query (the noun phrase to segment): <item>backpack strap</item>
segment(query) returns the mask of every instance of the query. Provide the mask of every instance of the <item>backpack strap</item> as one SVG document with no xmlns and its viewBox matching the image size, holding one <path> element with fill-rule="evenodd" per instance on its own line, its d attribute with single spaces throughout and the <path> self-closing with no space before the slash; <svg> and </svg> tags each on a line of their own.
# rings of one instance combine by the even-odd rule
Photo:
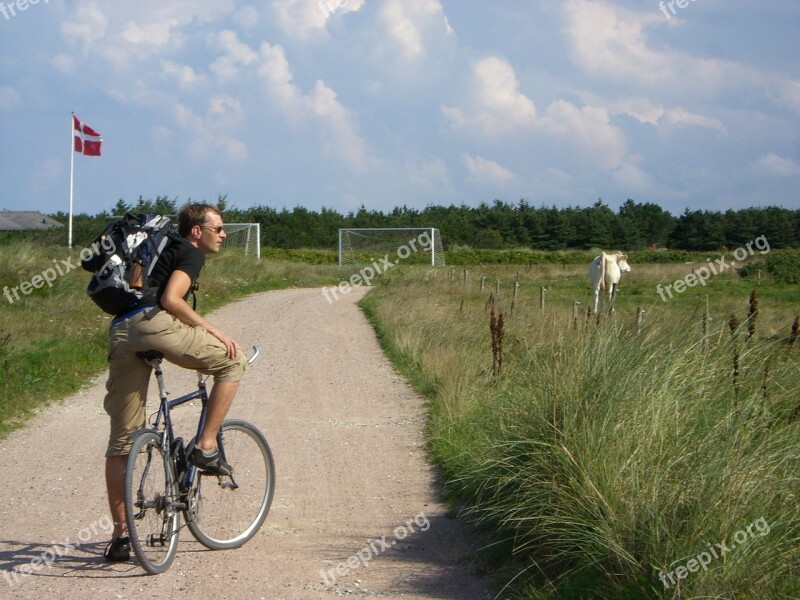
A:
<svg viewBox="0 0 800 600">
<path fill-rule="evenodd" d="M 196 281 L 190 286 L 189 291 L 191 292 L 192 298 L 192 309 L 196 311 L 197 300 L 196 291 L 199 290 L 199 283 Z"/>
</svg>

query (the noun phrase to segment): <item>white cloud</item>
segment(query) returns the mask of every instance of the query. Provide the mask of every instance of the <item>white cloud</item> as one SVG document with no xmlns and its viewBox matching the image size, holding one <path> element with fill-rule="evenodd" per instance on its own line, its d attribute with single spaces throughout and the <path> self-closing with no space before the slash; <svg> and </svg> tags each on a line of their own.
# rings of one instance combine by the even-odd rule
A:
<svg viewBox="0 0 800 600">
<path fill-rule="evenodd" d="M 165 46 L 170 40 L 171 31 L 178 25 L 177 19 L 169 19 L 163 21 L 151 23 L 145 26 L 142 26 L 134 22 L 127 22 L 121 34 L 122 39 L 132 44 L 137 45 L 145 44 L 153 46 L 157 48 Z"/>
<path fill-rule="evenodd" d="M 619 166 L 626 154 L 626 143 L 623 133 L 611 123 L 607 110 L 602 107 L 586 106 L 580 109 L 573 104 L 564 100 L 558 100 L 549 106 L 543 119 L 545 130 L 571 143 L 576 144 L 581 152 L 604 169 L 611 169 Z"/>
<path fill-rule="evenodd" d="M 187 65 L 182 65 L 165 59 L 161 64 L 162 71 L 167 76 L 177 82 L 180 87 L 185 88 L 203 81 L 204 77 L 196 73 L 193 68 Z"/>
<path fill-rule="evenodd" d="M 580 108 L 565 100 L 557 100 L 550 104 L 542 117 L 538 117 L 534 102 L 520 91 L 520 84 L 513 68 L 506 60 L 498 57 L 490 57 L 479 61 L 473 67 L 473 87 L 471 95 L 466 99 L 467 108 L 443 106 L 441 110 L 453 129 L 465 132 L 478 139 L 544 135 L 556 138 L 563 142 L 574 145 L 593 162 L 605 169 L 617 168 L 626 154 L 626 145 L 623 133 L 611 123 L 607 108 L 588 105 Z"/>
<path fill-rule="evenodd" d="M 632 78 L 639 81 L 662 80 L 672 76 L 673 63 L 669 58 L 648 48 L 644 28 L 647 24 L 664 21 L 664 17 L 655 12 L 646 16 L 637 14 L 604 1 L 566 0 L 563 5 L 568 19 L 567 31 L 571 39 L 573 60 L 588 73 L 623 78 Z"/>
<path fill-rule="evenodd" d="M 310 94 L 304 94 L 298 86 L 294 84 L 292 71 L 282 47 L 263 42 L 257 52 L 239 40 L 235 32 L 226 31 L 219 33 L 218 40 L 224 54 L 211 64 L 211 69 L 221 82 L 243 81 L 252 73 L 260 77 L 264 85 L 264 93 L 275 102 L 282 115 L 297 126 L 309 122 L 323 139 L 323 148 L 326 155 L 337 158 L 357 170 L 363 170 L 370 161 L 366 142 L 358 135 L 350 112 L 339 102 L 336 92 L 321 80 L 317 80 Z"/>
<path fill-rule="evenodd" d="M 473 67 L 473 90 L 468 102 L 470 113 L 461 108 L 444 106 L 441 110 L 454 128 L 470 130 L 483 135 L 496 136 L 534 126 L 536 121 L 536 111 L 534 103 L 520 91 L 520 85 L 513 67 L 504 59 L 497 57 L 488 57 L 475 63 Z"/>
<path fill-rule="evenodd" d="M 23 106 L 22 98 L 15 88 L 11 86 L 0 86 L 0 110 L 11 110 Z"/>
<path fill-rule="evenodd" d="M 362 170 L 368 166 L 368 154 L 366 143 L 356 132 L 349 112 L 339 103 L 336 93 L 319 79 L 315 85 L 313 92 L 304 101 L 319 123 L 327 129 L 325 147 L 326 156 L 338 157 L 355 169 Z"/>
<path fill-rule="evenodd" d="M 168 3 L 158 0 L 141 0 L 135 3 L 100 3 L 93 0 L 76 0 L 75 15 L 61 25 L 61 34 L 70 46 L 80 45 L 85 55 L 100 58 L 111 64 L 117 72 L 129 71 L 155 56 L 161 60 L 168 59 L 165 55 L 168 51 L 183 47 L 188 39 L 196 34 L 203 27 L 233 12 L 233 0 L 216 0 L 212 3 L 199 3 L 192 0 L 173 0 Z M 69 65 L 63 59 L 57 66 L 64 72 L 69 72 Z"/>
<path fill-rule="evenodd" d="M 691 197 L 686 191 L 671 187 L 658 179 L 657 177 L 640 166 L 640 163 L 644 161 L 644 157 L 638 154 L 631 154 L 625 158 L 618 168 L 612 172 L 612 179 L 627 196 L 639 198 L 685 200 Z M 670 179 L 697 179 L 703 182 L 707 182 L 711 174 L 706 173 L 675 172 Z M 702 184 L 698 183 L 692 193 L 696 194 L 698 189 L 701 189 Z"/>
<path fill-rule="evenodd" d="M 273 0 L 272 5 L 281 26 L 289 34 L 305 40 L 311 36 L 325 31 L 329 19 L 334 15 L 357 11 L 363 6 L 366 0 Z"/>
<path fill-rule="evenodd" d="M 791 177 L 800 175 L 800 166 L 790 158 L 786 157 L 782 157 L 773 153 L 769 153 L 759 158 L 756 164 L 762 171 L 770 175 L 784 177 Z"/>
<path fill-rule="evenodd" d="M 665 113 L 665 109 L 660 105 L 653 104 L 649 100 L 640 98 L 626 100 L 621 102 L 615 102 L 610 105 L 611 112 L 615 115 L 623 114 L 628 115 L 638 120 L 639 122 L 654 125 L 658 125 L 660 119 L 662 119 Z"/>
<path fill-rule="evenodd" d="M 280 45 L 272 46 L 267 42 L 263 42 L 259 50 L 259 62 L 256 69 L 258 74 L 265 81 L 267 94 L 277 101 L 284 115 L 293 119 L 302 118 L 302 94 L 298 87 L 292 83 L 293 75 L 283 49 Z"/>
<path fill-rule="evenodd" d="M 626 190 L 631 194 L 650 194 L 658 187 L 655 178 L 635 164 L 636 160 L 629 160 L 618 167 L 613 173 L 613 180 L 618 184 L 620 188 Z"/>
<path fill-rule="evenodd" d="M 779 83 L 779 102 L 789 108 L 798 113 L 800 113 L 800 81 L 796 80 L 785 80 Z"/>
<path fill-rule="evenodd" d="M 534 103 L 526 96 L 519 91 L 519 82 L 512 66 L 505 60 L 495 57 L 491 57 L 478 62 L 475 67 L 475 73 L 478 84 L 478 102 L 491 114 L 498 117 L 504 117 L 514 125 L 523 125 L 531 123 L 536 119 L 536 112 Z"/>
<path fill-rule="evenodd" d="M 437 30 L 447 35 L 453 32 L 442 6 L 438 0 L 385 0 L 381 5 L 378 18 L 389 40 L 400 49 L 402 56 L 409 61 L 423 57 L 426 53 L 425 40 L 426 34 Z"/>
<path fill-rule="evenodd" d="M 501 186 L 516 178 L 513 172 L 494 161 L 478 156 L 472 156 L 466 153 L 461 156 L 470 174 L 470 178 L 478 182 L 485 183 L 489 183 L 496 186 Z"/>
<path fill-rule="evenodd" d="M 242 108 L 241 104 L 238 99 L 227 95 L 217 95 L 210 98 L 209 103 L 209 112 L 216 115 L 237 115 L 241 114 Z"/>
<path fill-rule="evenodd" d="M 95 2 L 89 2 L 78 6 L 75 20 L 65 21 L 61 26 L 62 33 L 67 40 L 82 43 L 84 50 L 88 50 L 96 41 L 101 39 L 105 36 L 108 20 Z"/>
<path fill-rule="evenodd" d="M 234 137 L 231 133 L 226 120 L 220 118 L 220 114 L 215 111 L 215 103 L 211 103 L 208 117 L 204 118 L 199 116 L 189 107 L 176 101 L 173 107 L 175 119 L 179 127 L 188 131 L 191 136 L 190 152 L 197 159 L 201 159 L 211 156 L 222 154 L 228 159 L 234 161 L 245 160 L 248 156 L 248 149 L 245 142 Z M 168 132 L 162 131 L 153 131 L 156 136 L 163 138 L 169 138 Z"/>
<path fill-rule="evenodd" d="M 239 74 L 239 68 L 244 67 L 253 63 L 258 59 L 258 53 L 245 44 L 239 41 L 237 34 L 230 30 L 223 30 L 217 34 L 216 40 L 225 54 L 211 63 L 210 69 L 220 81 L 224 81 L 236 78 Z"/>
<path fill-rule="evenodd" d="M 674 18 L 667 20 L 659 11 L 635 12 L 605 0 L 566 0 L 563 5 L 567 23 L 566 29 L 571 45 L 570 53 L 574 62 L 590 76 L 615 82 L 622 86 L 632 83 L 639 89 L 646 87 L 668 93 L 679 93 L 683 91 L 695 98 L 712 97 L 727 92 L 757 89 L 763 90 L 779 104 L 800 113 L 800 82 L 783 77 L 767 74 L 743 64 L 725 60 L 696 57 L 679 50 L 668 49 L 660 51 L 653 48 L 646 33 L 649 27 L 680 26 L 680 21 Z M 693 119 L 691 124 L 722 130 L 718 122 Z"/>
<path fill-rule="evenodd" d="M 718 119 L 698 114 L 681 107 L 673 108 L 665 108 L 659 104 L 653 104 L 648 99 L 637 98 L 611 104 L 611 113 L 615 115 L 626 114 L 635 118 L 640 122 L 657 126 L 663 123 L 678 125 L 688 125 L 713 129 L 725 133 L 726 129 L 723 123 Z"/>
<path fill-rule="evenodd" d="M 433 190 L 446 193 L 452 191 L 452 185 L 448 169 L 444 161 L 439 157 L 426 156 L 407 162 L 404 169 L 406 178 L 410 183 L 416 187 Z"/>
<path fill-rule="evenodd" d="M 665 118 L 667 122 L 674 124 L 681 124 L 707 128 L 716 130 L 725 133 L 726 129 L 722 122 L 717 119 L 697 114 L 682 108 L 669 109 L 665 113 Z"/>
</svg>

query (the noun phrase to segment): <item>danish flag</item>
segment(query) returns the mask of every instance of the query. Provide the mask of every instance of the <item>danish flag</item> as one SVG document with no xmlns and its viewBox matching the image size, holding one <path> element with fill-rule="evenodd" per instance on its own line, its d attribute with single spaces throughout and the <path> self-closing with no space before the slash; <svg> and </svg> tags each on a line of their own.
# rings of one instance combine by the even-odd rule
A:
<svg viewBox="0 0 800 600">
<path fill-rule="evenodd" d="M 82 122 L 72 113 L 73 118 L 74 140 L 74 151 L 89 156 L 100 156 L 102 140 L 101 134 Z"/>
</svg>

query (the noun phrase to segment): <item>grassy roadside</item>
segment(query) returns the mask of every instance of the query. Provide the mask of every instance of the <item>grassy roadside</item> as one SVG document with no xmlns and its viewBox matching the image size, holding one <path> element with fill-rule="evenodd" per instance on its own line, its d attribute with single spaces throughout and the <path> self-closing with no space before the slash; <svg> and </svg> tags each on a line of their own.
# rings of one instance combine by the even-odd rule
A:
<svg viewBox="0 0 800 600">
<path fill-rule="evenodd" d="M 755 283 L 729 273 L 662 303 L 655 286 L 683 278 L 691 268 L 684 265 L 639 266 L 624 280 L 615 315 L 597 325 L 582 313 L 587 304 L 584 268 L 544 267 L 522 268 L 514 311 L 511 306 L 515 268 L 473 267 L 465 284 L 461 271 L 397 270 L 361 302 L 390 357 L 411 382 L 431 399 L 429 434 L 431 457 L 442 467 L 447 494 L 494 537 L 486 556 L 497 565 L 497 577 L 509 586 L 498 591 L 501 598 L 797 598 L 800 537 L 798 421 L 789 422 L 800 401 L 800 342 L 789 347 L 790 328 L 799 307 L 794 286 Z M 501 373 L 492 375 L 491 312 L 504 315 Z M 759 315 L 748 321 L 748 298 L 756 287 Z M 645 307 L 644 328 L 637 334 L 636 307 Z M 539 310 L 540 288 L 547 288 L 545 311 Z M 706 302 L 711 319 L 702 335 Z M 730 315 L 738 316 L 735 334 L 729 328 Z M 574 320 L 574 301 L 582 302 L 578 320 Z M 479 277 L 486 276 L 486 288 L 479 292 Z M 499 298 L 493 284 L 502 281 Z"/>
<path fill-rule="evenodd" d="M 107 335 L 110 318 L 92 303 L 84 293 L 90 275 L 79 268 L 78 251 L 29 241 L 0 246 L 0 282 L 10 290 L 0 298 L 0 436 L 21 425 L 37 408 L 66 397 L 87 384 L 88 380 L 105 370 Z M 335 266 L 319 266 L 271 259 L 258 262 L 234 252 L 225 252 L 209 258 L 199 281 L 198 310 L 204 313 L 253 293 L 279 288 L 333 285 L 340 280 Z M 43 285 L 26 295 L 18 291 L 15 298 L 12 288 L 57 265 L 62 273 L 51 286 Z"/>
</svg>

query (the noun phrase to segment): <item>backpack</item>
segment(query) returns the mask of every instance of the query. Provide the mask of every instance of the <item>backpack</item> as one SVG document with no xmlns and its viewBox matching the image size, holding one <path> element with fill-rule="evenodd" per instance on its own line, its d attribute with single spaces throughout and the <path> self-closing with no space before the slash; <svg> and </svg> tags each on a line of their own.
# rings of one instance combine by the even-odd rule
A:
<svg viewBox="0 0 800 600">
<path fill-rule="evenodd" d="M 86 293 L 103 311 L 112 315 L 120 315 L 135 309 L 149 295 L 148 278 L 158 258 L 172 236 L 170 219 L 164 216 L 149 214 L 127 215 L 123 217 L 112 220 L 90 246 L 81 252 L 81 267 L 92 274 Z"/>
</svg>

